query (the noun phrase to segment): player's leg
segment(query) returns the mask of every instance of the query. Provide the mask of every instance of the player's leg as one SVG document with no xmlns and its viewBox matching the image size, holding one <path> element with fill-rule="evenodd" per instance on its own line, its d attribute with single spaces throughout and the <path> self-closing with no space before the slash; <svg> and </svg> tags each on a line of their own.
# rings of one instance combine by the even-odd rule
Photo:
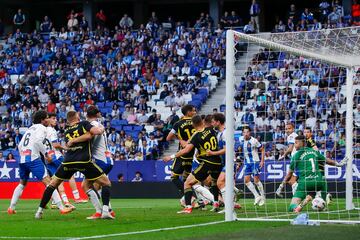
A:
<svg viewBox="0 0 360 240">
<path fill-rule="evenodd" d="M 298 213 L 302 210 L 303 206 L 301 205 L 301 201 L 306 198 L 307 194 L 306 187 L 307 187 L 305 182 L 300 182 L 294 195 L 293 196 L 291 203 L 289 207 L 289 211 Z"/>
<path fill-rule="evenodd" d="M 218 171 L 216 169 L 212 169 L 212 171 L 210 171 L 211 179 L 212 177 L 212 184 L 210 190 L 211 192 L 214 196 L 213 208 L 212 211 L 218 212 L 220 210 L 219 197 L 220 192 L 218 187 L 217 185 L 217 181 L 220 174 L 221 168 L 220 171 Z"/>
<path fill-rule="evenodd" d="M 254 164 L 253 174 L 254 178 L 254 182 L 256 185 L 260 193 L 261 197 L 261 199 L 259 203 L 259 206 L 261 206 L 265 204 L 265 193 L 264 188 L 259 176 L 260 176 L 260 167 L 258 162 Z"/>
<path fill-rule="evenodd" d="M 297 175 L 293 173 L 293 175 L 289 181 L 290 186 L 291 184 L 292 190 L 292 194 L 294 195 L 297 189 L 298 185 L 297 179 L 298 179 Z"/>
<path fill-rule="evenodd" d="M 29 178 L 30 173 L 29 164 L 30 163 L 23 163 L 19 164 L 19 169 L 20 181 L 18 185 L 14 190 L 8 210 L 7 209 L 8 214 L 15 214 L 16 212 L 15 208 L 18 201 L 21 196 Z"/>
<path fill-rule="evenodd" d="M 96 191 L 90 182 L 86 179 L 84 179 L 82 183 L 82 187 L 84 191 L 85 191 L 96 211 L 92 216 L 86 218 L 90 220 L 97 219 L 101 218 L 102 208 L 99 197 Z M 95 185 L 99 186 L 98 184 Z"/>
<path fill-rule="evenodd" d="M 51 197 L 53 200 L 58 209 L 60 209 L 61 212 L 63 212 L 65 208 L 63 204 L 62 205 L 62 200 L 61 198 L 58 190 L 57 190 L 52 193 Z M 45 176 L 42 180 L 45 186 L 49 186 L 49 185 L 51 182 L 51 180 L 49 176 Z M 62 183 L 62 181 L 56 186 L 56 189 L 58 189 Z M 70 209 L 75 210 L 75 206 L 74 208 L 72 205 L 68 208 L 72 208 Z"/>
<path fill-rule="evenodd" d="M 251 192 L 254 196 L 255 199 L 254 204 L 255 205 L 257 205 L 261 199 L 261 197 L 257 191 L 254 184 L 251 181 L 251 176 L 253 168 L 252 164 L 245 164 L 245 171 L 244 176 L 245 174 L 244 181 L 246 186 Z"/>
<path fill-rule="evenodd" d="M 184 194 L 184 183 L 180 178 L 184 171 L 181 160 L 180 158 L 175 158 L 173 163 L 172 166 L 171 179 L 172 183 L 176 186 L 182 197 Z"/>
<path fill-rule="evenodd" d="M 192 211 L 191 199 L 193 195 L 192 187 L 197 183 L 200 182 L 204 181 L 208 176 L 208 169 L 204 166 L 204 162 L 201 162 L 198 167 L 189 175 L 184 184 L 184 188 L 185 202 L 186 207 L 182 210 L 177 213 L 191 213 Z"/>
<path fill-rule="evenodd" d="M 85 199 L 82 199 L 80 196 L 79 190 L 78 190 L 76 182 L 74 176 L 73 176 L 69 179 L 69 183 L 71 190 L 72 188 L 72 193 L 74 198 L 74 202 L 77 203 L 86 203 L 89 202 Z"/>
</svg>

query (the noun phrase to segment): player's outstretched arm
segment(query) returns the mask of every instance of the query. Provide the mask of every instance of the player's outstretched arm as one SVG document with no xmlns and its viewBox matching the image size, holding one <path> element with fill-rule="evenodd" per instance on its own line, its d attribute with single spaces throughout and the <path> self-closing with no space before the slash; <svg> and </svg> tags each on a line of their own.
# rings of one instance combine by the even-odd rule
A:
<svg viewBox="0 0 360 240">
<path fill-rule="evenodd" d="M 186 154 L 187 153 L 189 153 L 194 147 L 194 145 L 190 143 L 188 144 L 187 144 L 185 148 L 182 149 L 178 152 L 177 153 L 170 156 L 165 156 L 163 159 L 164 162 L 167 162 L 175 158 L 180 157 Z"/>
<path fill-rule="evenodd" d="M 70 147 L 74 144 L 76 143 L 85 142 L 91 140 L 93 138 L 93 134 L 92 136 L 91 132 L 88 132 L 76 138 L 74 138 L 70 140 L 67 142 L 67 146 Z"/>
<path fill-rule="evenodd" d="M 344 166 L 345 165 L 346 165 L 349 160 L 349 159 L 347 156 L 339 162 L 335 161 L 337 160 L 330 159 L 326 159 L 326 164 L 333 166 L 340 167 Z"/>
<path fill-rule="evenodd" d="M 212 156 L 216 155 L 214 156 L 221 155 L 222 155 L 226 153 L 226 148 L 223 148 L 223 149 L 216 151 L 207 150 L 207 154 L 208 156 Z"/>
</svg>

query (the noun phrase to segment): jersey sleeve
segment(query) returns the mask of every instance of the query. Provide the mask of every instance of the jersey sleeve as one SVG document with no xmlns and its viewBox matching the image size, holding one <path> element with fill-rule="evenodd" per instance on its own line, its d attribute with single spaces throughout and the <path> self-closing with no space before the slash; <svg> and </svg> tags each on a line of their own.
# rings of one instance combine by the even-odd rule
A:
<svg viewBox="0 0 360 240">
<path fill-rule="evenodd" d="M 287 141 L 288 144 L 294 144 L 295 142 L 295 136 L 296 135 L 292 134 L 288 136 Z"/>
<path fill-rule="evenodd" d="M 298 152 L 291 158 L 290 165 L 290 170 L 294 172 L 296 167 L 296 162 L 299 155 Z"/>
<path fill-rule="evenodd" d="M 196 147 L 198 146 L 198 142 L 199 142 L 197 139 L 198 133 L 197 132 L 193 134 L 189 141 L 189 143 L 190 143 Z"/>
<path fill-rule="evenodd" d="M 313 148 L 315 145 L 316 147 L 316 145 L 313 139 L 311 139 L 311 138 L 307 140 L 307 147 Z"/>
<path fill-rule="evenodd" d="M 255 137 L 254 139 L 254 143 L 255 145 L 258 149 L 262 147 L 262 145 Z"/>
<path fill-rule="evenodd" d="M 89 123 L 91 122 L 85 121 L 82 122 L 82 126 L 87 132 L 91 131 L 89 130 L 94 126 Z"/>
<path fill-rule="evenodd" d="M 177 121 L 173 126 L 173 127 L 170 132 L 176 135 L 177 135 L 179 127 L 179 125 Z"/>
<path fill-rule="evenodd" d="M 50 129 L 52 130 L 47 130 L 49 131 L 48 136 L 50 138 L 48 138 L 51 143 L 53 143 L 58 142 L 58 138 L 56 132 L 56 130 L 54 129 Z"/>
</svg>

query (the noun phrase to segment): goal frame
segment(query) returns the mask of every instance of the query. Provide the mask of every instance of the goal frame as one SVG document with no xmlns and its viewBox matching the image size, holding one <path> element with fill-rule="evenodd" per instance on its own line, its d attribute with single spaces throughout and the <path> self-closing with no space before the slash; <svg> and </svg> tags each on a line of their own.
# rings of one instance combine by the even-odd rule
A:
<svg viewBox="0 0 360 240">
<path fill-rule="evenodd" d="M 302 49 L 298 49 L 284 45 L 251 35 L 238 32 L 231 30 L 227 30 L 226 35 L 226 116 L 226 132 L 225 137 L 226 143 L 226 172 L 225 207 L 225 221 L 243 220 L 250 221 L 289 221 L 289 219 L 276 219 L 236 218 L 233 208 L 234 206 L 233 200 L 234 194 L 233 190 L 235 185 L 234 174 L 234 138 L 235 128 L 234 115 L 235 73 L 235 36 L 240 40 L 259 45 L 274 50 L 282 51 L 290 53 L 296 56 L 319 60 L 327 63 L 347 68 L 346 85 L 346 155 L 349 159 L 346 168 L 346 210 L 354 210 L 353 197 L 353 95 L 353 80 L 355 73 L 355 66 L 358 66 L 355 61 L 350 61 L 346 62 L 342 61 L 338 58 L 333 58 L 307 51 Z M 360 221 L 338 220 L 317 220 L 321 222 L 345 223 L 350 224 L 355 223 L 360 225 Z"/>
</svg>

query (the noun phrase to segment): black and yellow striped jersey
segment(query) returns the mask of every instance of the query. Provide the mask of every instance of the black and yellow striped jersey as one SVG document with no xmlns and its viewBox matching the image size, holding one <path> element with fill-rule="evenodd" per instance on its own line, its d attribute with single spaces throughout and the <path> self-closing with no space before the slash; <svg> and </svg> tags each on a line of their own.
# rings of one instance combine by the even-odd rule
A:
<svg viewBox="0 0 360 240">
<path fill-rule="evenodd" d="M 87 141 L 73 144 L 66 152 L 64 156 L 64 164 L 87 162 L 91 161 L 91 140 Z M 90 131 L 90 130 L 93 126 L 87 121 L 82 121 L 74 125 L 70 126 L 68 126 L 65 130 L 65 139 L 66 143 L 73 139 L 81 136 Z"/>
<path fill-rule="evenodd" d="M 172 131 L 178 138 L 180 140 L 188 141 L 195 132 L 196 131 L 193 126 L 191 118 L 185 117 L 183 117 L 183 118 L 176 122 L 173 127 Z M 179 158 L 185 159 L 192 160 L 194 155 L 195 150 L 193 150 L 188 153 L 184 155 L 181 157 Z M 181 146 L 179 143 L 179 150 L 183 148 Z"/>
<path fill-rule="evenodd" d="M 306 147 L 313 148 L 315 145 L 316 147 L 316 145 L 315 141 L 311 138 L 307 139 L 306 140 Z"/>
<path fill-rule="evenodd" d="M 195 132 L 191 139 L 190 138 L 190 143 L 194 145 L 194 146 L 198 151 L 198 153 L 196 157 L 200 162 L 203 161 L 207 162 L 212 164 L 221 165 L 221 157 L 219 156 L 207 156 L 207 150 L 216 151 L 218 150 L 218 148 L 217 131 L 213 128 L 211 126 L 200 131 Z"/>
</svg>

